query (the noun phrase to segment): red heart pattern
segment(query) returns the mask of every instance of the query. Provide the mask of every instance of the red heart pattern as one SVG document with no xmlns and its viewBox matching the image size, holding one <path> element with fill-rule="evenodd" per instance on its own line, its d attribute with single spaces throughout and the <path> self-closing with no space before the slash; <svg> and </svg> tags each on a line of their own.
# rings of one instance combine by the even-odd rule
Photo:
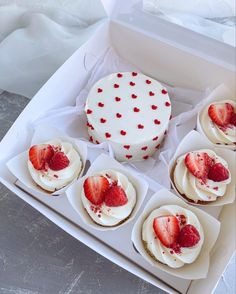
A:
<svg viewBox="0 0 236 294">
<path fill-rule="evenodd" d="M 168 112 L 168 119 L 171 119 L 170 110 L 165 108 L 172 106 L 168 99 L 167 90 L 156 83 L 156 81 L 136 72 L 128 73 L 120 72 L 113 75 L 109 80 L 110 88 L 107 88 L 103 82 L 100 86 L 95 87 L 95 97 L 90 97 L 96 100 L 96 95 L 99 100 L 93 104 L 86 103 L 87 108 L 86 112 L 88 120 L 87 125 L 90 135 L 89 140 L 94 143 L 100 144 L 99 140 L 95 140 L 97 134 L 91 131 L 95 131 L 98 126 L 95 122 L 99 122 L 105 138 L 110 140 L 113 136 L 113 142 L 123 142 L 122 149 L 123 158 L 129 159 L 133 158 L 136 160 L 138 149 L 140 154 L 138 159 L 148 159 L 154 150 L 160 148 L 160 144 L 157 144 L 163 138 L 158 136 L 159 130 L 159 126 L 162 120 L 165 124 L 165 116 L 162 115 Z M 136 143 L 131 149 L 131 144 L 124 144 L 129 141 L 129 137 L 139 136 L 138 130 L 132 130 L 132 125 L 136 120 L 136 129 L 140 129 L 140 138 L 147 134 L 152 130 L 156 131 L 157 136 L 153 137 L 143 146 Z M 91 118 L 95 118 L 93 125 L 89 122 Z M 156 140 L 157 145 L 149 143 Z M 124 154 L 125 150 L 129 150 L 129 154 Z M 162 95 L 166 95 L 164 102 Z M 131 111 L 136 114 L 131 116 Z M 117 132 L 120 136 L 120 140 L 117 136 Z M 138 123 L 139 118 L 142 123 Z M 104 93 L 101 95 L 96 93 Z M 137 99 L 135 102 L 131 100 Z M 113 101 L 113 106 L 110 101 Z M 113 133 L 113 128 L 116 129 Z M 115 94 L 120 96 L 111 95 Z M 133 87 L 133 93 L 131 93 Z M 98 107 L 96 109 L 96 103 Z M 151 121 L 153 124 L 151 127 Z M 117 152 L 115 148 L 115 154 Z M 125 100 L 129 98 L 130 100 Z"/>
</svg>

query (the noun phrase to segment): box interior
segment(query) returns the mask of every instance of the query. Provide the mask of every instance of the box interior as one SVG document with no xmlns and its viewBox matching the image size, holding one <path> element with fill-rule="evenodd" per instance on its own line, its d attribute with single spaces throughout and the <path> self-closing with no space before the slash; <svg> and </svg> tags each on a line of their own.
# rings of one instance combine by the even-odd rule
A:
<svg viewBox="0 0 236 294">
<path fill-rule="evenodd" d="M 102 241 L 99 232 L 87 233 L 86 226 L 78 228 L 76 225 L 78 217 L 73 210 L 66 213 L 72 215 L 72 221 L 64 220 L 60 207 L 64 205 L 64 198 L 58 198 L 58 206 L 54 204 L 54 199 L 50 198 L 43 201 L 39 200 L 41 196 L 34 198 L 24 192 L 25 187 L 18 188 L 14 184 L 16 180 L 9 172 L 5 166 L 6 161 L 28 147 L 33 130 L 30 123 L 42 113 L 49 109 L 69 105 L 73 105 L 76 97 L 87 81 L 91 70 L 97 59 L 105 50 L 104 44 L 111 41 L 114 48 L 121 56 L 140 68 L 146 74 L 166 83 L 201 90 L 217 85 L 223 82 L 235 89 L 234 72 L 215 64 L 171 46 L 157 39 L 143 34 L 136 29 L 132 29 L 113 21 L 105 23 L 98 31 L 96 35 L 76 52 L 52 77 L 35 96 L 19 117 L 2 141 L 0 147 L 0 159 L 2 168 L 0 174 L 2 182 L 10 189 L 66 231 L 98 252 L 128 270 L 167 291 L 174 293 L 198 293 L 200 288 L 208 293 L 212 291 L 234 251 L 236 245 L 232 243 L 232 233 L 228 225 L 228 221 L 234 223 L 234 215 L 235 203 L 224 207 L 221 213 L 222 229 L 220 236 L 211 258 L 211 264 L 209 274 L 210 279 L 206 279 L 192 282 L 174 277 L 162 272 L 158 274 L 162 281 L 155 278 L 151 269 L 149 274 L 144 270 L 145 262 L 134 250 L 127 260 L 130 251 L 123 255 L 118 254 L 119 249 L 112 240 L 112 231 L 109 236 L 110 242 L 108 246 Z M 136 267 L 131 260 L 134 255 L 137 262 Z M 165 283 L 174 287 L 169 287 Z"/>
</svg>

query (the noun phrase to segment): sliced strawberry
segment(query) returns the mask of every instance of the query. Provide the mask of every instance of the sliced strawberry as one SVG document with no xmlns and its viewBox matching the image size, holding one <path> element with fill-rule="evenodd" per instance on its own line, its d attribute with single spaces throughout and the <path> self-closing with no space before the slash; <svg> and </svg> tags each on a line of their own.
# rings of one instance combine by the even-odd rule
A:
<svg viewBox="0 0 236 294">
<path fill-rule="evenodd" d="M 230 124 L 231 124 L 235 126 L 236 126 L 236 113 L 234 113 L 236 112 L 232 113 L 230 120 Z"/>
<path fill-rule="evenodd" d="M 116 207 L 125 205 L 128 201 L 126 194 L 122 187 L 121 187 L 117 185 L 112 185 L 105 193 L 104 200 L 105 204 L 110 207 Z"/>
<path fill-rule="evenodd" d="M 159 217 L 156 217 L 153 222 L 153 228 L 155 232 L 156 235 L 160 241 L 165 247 L 170 248 L 176 243 L 180 230 L 179 223 L 178 219 L 174 216 L 163 216 Z"/>
<path fill-rule="evenodd" d="M 211 104 L 208 110 L 208 113 L 212 121 L 219 126 L 223 127 L 227 126 L 230 122 L 231 115 L 233 114 L 234 110 L 233 106 L 229 103 L 224 103 L 220 104 Z"/>
<path fill-rule="evenodd" d="M 86 197 L 92 204 L 97 205 L 102 204 L 102 203 L 104 200 L 104 195 L 105 191 L 109 188 L 109 182 L 105 177 L 101 176 L 91 176 L 86 179 L 83 186 L 85 195 Z"/>
<path fill-rule="evenodd" d="M 39 144 L 41 145 L 36 145 L 32 146 L 29 150 L 29 159 L 36 170 L 41 170 L 45 168 L 45 163 L 49 161 L 52 157 L 54 155 L 54 151 L 52 146 L 48 144 Z"/>
<path fill-rule="evenodd" d="M 213 180 L 215 182 L 220 182 L 228 179 L 229 177 L 229 172 L 225 166 L 224 166 L 220 163 L 215 163 L 210 169 L 208 175 L 208 179 Z"/>
<path fill-rule="evenodd" d="M 70 162 L 67 156 L 62 152 L 55 152 L 53 156 L 48 163 L 49 164 L 49 168 L 55 171 L 57 171 L 61 170 L 65 168 L 69 165 Z"/>
<path fill-rule="evenodd" d="M 178 244 L 182 247 L 192 247 L 196 245 L 200 240 L 200 235 L 197 229 L 192 225 L 188 224 L 189 225 L 184 226 L 181 230 L 178 237 Z"/>
<path fill-rule="evenodd" d="M 196 177 L 204 181 L 206 180 L 209 170 L 210 167 L 213 163 L 213 161 L 206 152 L 200 152 L 194 153 L 196 152 L 190 152 L 186 155 L 185 160 L 185 164 L 189 171 Z"/>
</svg>

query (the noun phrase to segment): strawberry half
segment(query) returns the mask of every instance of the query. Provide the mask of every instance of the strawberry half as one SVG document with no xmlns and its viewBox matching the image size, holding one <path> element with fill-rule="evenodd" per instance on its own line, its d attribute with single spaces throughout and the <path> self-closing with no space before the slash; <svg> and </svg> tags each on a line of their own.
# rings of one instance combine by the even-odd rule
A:
<svg viewBox="0 0 236 294">
<path fill-rule="evenodd" d="M 235 127 L 236 125 L 236 113 L 232 113 L 230 120 L 230 124 L 234 125 Z"/>
<path fill-rule="evenodd" d="M 184 226 L 181 230 L 178 237 L 178 244 L 182 247 L 187 247 L 187 248 L 195 246 L 200 240 L 200 235 L 197 229 L 192 225 L 188 224 L 189 225 Z"/>
<path fill-rule="evenodd" d="M 234 112 L 234 110 L 233 106 L 229 103 L 223 103 L 221 104 L 211 104 L 209 108 L 208 109 L 208 114 L 213 122 L 219 126 L 223 127 L 227 126 L 230 122 L 231 117 Z"/>
<path fill-rule="evenodd" d="M 36 170 L 41 170 L 45 168 L 45 164 L 53 157 L 54 153 L 53 147 L 49 144 L 39 144 L 41 145 L 36 145 L 32 146 L 29 150 L 29 159 Z"/>
<path fill-rule="evenodd" d="M 55 152 L 53 156 L 48 163 L 51 170 L 57 171 L 61 170 L 65 168 L 69 165 L 70 162 L 67 156 L 62 152 Z"/>
<path fill-rule="evenodd" d="M 92 204 L 97 205 L 102 204 L 104 200 L 104 195 L 105 191 L 109 188 L 109 182 L 105 177 L 101 176 L 91 176 L 86 179 L 83 185 L 84 191 L 86 197 Z"/>
<path fill-rule="evenodd" d="M 160 217 L 156 217 L 153 222 L 153 228 L 156 235 L 160 241 L 165 247 L 170 248 L 175 245 L 180 231 L 179 223 L 178 219 L 174 216 L 162 216 Z"/>
<path fill-rule="evenodd" d="M 196 177 L 204 181 L 208 178 L 207 177 L 210 167 L 213 165 L 213 161 L 206 152 L 201 152 L 193 153 L 195 152 L 190 152 L 186 155 L 185 160 L 185 164 L 189 171 Z"/>
<path fill-rule="evenodd" d="M 208 175 L 208 179 L 213 180 L 215 182 L 220 182 L 228 179 L 229 177 L 229 172 L 225 166 L 224 166 L 220 163 L 215 163 L 210 169 Z"/>
<path fill-rule="evenodd" d="M 112 185 L 105 193 L 104 200 L 105 204 L 110 207 L 116 207 L 125 205 L 128 201 L 125 191 L 122 188 L 122 187 L 116 185 Z"/>
</svg>

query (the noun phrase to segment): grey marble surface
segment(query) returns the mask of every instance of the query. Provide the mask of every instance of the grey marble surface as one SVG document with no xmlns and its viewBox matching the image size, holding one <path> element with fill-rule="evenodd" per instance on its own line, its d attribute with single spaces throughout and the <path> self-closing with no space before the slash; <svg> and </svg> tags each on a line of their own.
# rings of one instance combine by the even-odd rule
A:
<svg viewBox="0 0 236 294">
<path fill-rule="evenodd" d="M 63 294 L 83 293 L 88 294 L 113 294 L 138 294 L 165 293 L 147 283 L 112 263 L 87 247 L 66 233 L 19 198 L 2 185 L 0 183 L 0 294 L 52 294 L 56 293 Z M 29 101 L 27 98 L 20 96 L 3 92 L 0 96 L 0 137 L 2 138 L 17 117 Z M 231 294 L 235 293 L 235 258 L 233 258 L 219 284 L 216 289 L 215 293 L 219 294 L 223 293 Z"/>
</svg>

